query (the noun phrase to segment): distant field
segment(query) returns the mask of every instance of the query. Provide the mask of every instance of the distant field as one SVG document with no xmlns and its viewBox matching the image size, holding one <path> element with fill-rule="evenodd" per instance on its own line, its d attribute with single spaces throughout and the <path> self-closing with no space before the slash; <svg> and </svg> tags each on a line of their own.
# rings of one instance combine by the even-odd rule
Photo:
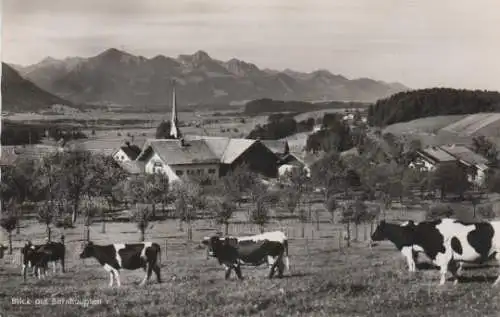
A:
<svg viewBox="0 0 500 317">
<path fill-rule="evenodd" d="M 92 139 L 115 139 L 120 136 L 126 137 L 128 135 L 138 138 L 149 138 L 155 136 L 156 128 L 163 120 L 170 120 L 171 115 L 169 112 L 163 113 L 118 113 L 97 111 L 87 113 L 81 112 L 73 114 L 59 115 L 52 114 L 46 115 L 23 113 L 9 115 L 4 118 L 8 120 L 22 122 L 61 124 L 80 127 L 84 129 L 83 131 Z M 181 130 L 184 134 L 211 135 L 234 137 L 244 137 L 258 124 L 263 124 L 267 122 L 267 115 L 251 117 L 246 117 L 230 111 L 201 111 L 197 112 L 178 112 L 178 118 L 181 125 Z"/>
<path fill-rule="evenodd" d="M 397 135 L 403 134 L 424 133 L 437 133 L 441 129 L 468 116 L 466 115 L 451 115 L 447 116 L 439 116 L 423 118 L 418 119 L 407 122 L 403 122 L 390 125 L 386 127 L 383 131 L 383 133 L 391 133 Z"/>
<path fill-rule="evenodd" d="M 296 121 L 303 121 L 313 117 L 315 119 L 322 118 L 325 114 L 330 113 L 343 113 L 348 109 L 327 109 L 323 110 L 320 110 L 307 112 L 299 114 L 294 117 Z"/>
<path fill-rule="evenodd" d="M 142 270 L 121 272 L 121 289 L 107 287 L 109 276 L 94 259 L 81 260 L 77 257 L 80 251 L 81 227 L 66 231 L 68 251 L 67 274 L 60 273 L 40 281 L 30 277 L 23 283 L 19 266 L 12 262 L 12 255 L 0 261 L 0 315 L 8 316 L 300 316 L 498 316 L 500 301 L 498 290 L 491 287 L 492 279 L 499 273 L 497 268 L 483 268 L 463 271 L 462 283 L 454 287 L 450 281 L 443 287 L 438 287 L 438 271 L 425 269 L 409 274 L 400 252 L 388 242 L 382 242 L 370 249 L 365 242 L 354 243 L 348 250 L 338 232 L 339 226 L 321 222 L 319 232 L 310 223 L 306 229 L 307 239 L 303 239 L 296 233 L 300 231 L 300 224 L 270 225 L 268 230 L 283 228 L 290 237 L 289 243 L 291 269 L 283 279 L 268 280 L 265 265 L 258 268 L 243 267 L 244 281 L 224 280 L 222 269 L 215 259 L 207 259 L 205 251 L 199 247 L 199 240 L 217 228 L 205 220 L 195 222 L 194 242 L 185 242 L 185 232 L 178 231 L 176 221 L 162 221 L 154 224 L 147 236 L 147 240 L 159 242 L 162 248 L 161 270 L 164 282 L 157 285 L 154 276 L 146 287 L 137 286 L 144 274 Z M 93 225 L 91 235 L 96 243 L 102 243 L 135 241 L 138 236 L 134 225 L 126 223 L 110 223 L 105 234 L 99 234 L 100 224 Z M 12 298 L 35 299 L 69 298 L 97 301 L 89 306 L 75 305 L 12 305 Z M 29 237 L 35 242 L 42 242 L 43 230 L 39 225 L 31 225 L 24 230 L 16 244 Z M 255 233 L 255 227 L 233 225 L 231 234 Z M 416 215 L 406 219 L 419 219 Z"/>
<path fill-rule="evenodd" d="M 496 143 L 500 144 L 500 114 L 496 113 L 481 113 L 472 115 L 460 115 L 440 116 L 416 119 L 412 121 L 394 124 L 387 127 L 382 131 L 385 133 L 389 132 L 398 135 L 404 135 L 421 141 L 423 145 L 438 145 L 455 143 L 466 144 L 471 144 L 473 136 L 482 135 L 489 137 Z"/>
</svg>

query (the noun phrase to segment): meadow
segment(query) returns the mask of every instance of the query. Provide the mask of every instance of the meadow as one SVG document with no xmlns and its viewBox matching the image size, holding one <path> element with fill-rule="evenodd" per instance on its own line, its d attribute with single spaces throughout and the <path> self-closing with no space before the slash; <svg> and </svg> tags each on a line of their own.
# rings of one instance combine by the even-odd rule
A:
<svg viewBox="0 0 500 317">
<path fill-rule="evenodd" d="M 207 259 L 205 250 L 200 247 L 200 239 L 220 229 L 209 220 L 199 220 L 194 223 L 194 240 L 187 241 L 185 232 L 179 230 L 177 221 L 171 220 L 156 221 L 148 231 L 145 239 L 160 243 L 162 250 L 161 264 L 163 283 L 157 284 L 154 276 L 145 287 L 138 287 L 143 271 L 121 271 L 122 288 L 108 288 L 109 277 L 95 259 L 80 260 L 82 226 L 65 231 L 67 250 L 67 274 L 57 273 L 44 280 L 38 280 L 31 276 L 23 282 L 15 255 L 8 255 L 0 261 L 0 315 L 5 316 L 239 316 L 498 316 L 500 297 L 498 289 L 492 288 L 491 284 L 499 269 L 489 267 L 465 270 L 461 284 L 453 286 L 451 281 L 442 287 L 438 287 L 438 271 L 426 268 L 425 261 L 420 271 L 410 274 L 400 253 L 388 242 L 382 242 L 370 248 L 366 242 L 367 237 L 360 233 L 359 240 L 347 248 L 343 239 L 343 226 L 329 223 L 327 213 L 321 216 L 319 231 L 314 223 L 307 224 L 304 239 L 300 233 L 300 224 L 290 219 L 272 222 L 266 230 L 282 229 L 289 235 L 291 269 L 283 279 L 267 280 L 267 270 L 264 266 L 257 268 L 243 267 L 244 281 L 238 281 L 233 274 L 231 280 L 225 282 L 222 269 L 215 259 Z M 133 242 L 139 235 L 134 223 L 108 223 L 105 235 L 100 232 L 100 223 L 94 223 L 90 234 L 94 243 Z M 39 224 L 25 221 L 20 235 L 16 235 L 15 247 L 19 247 L 28 238 L 37 243 L 43 242 L 44 230 Z M 417 209 L 405 212 L 395 209 L 390 214 L 389 220 L 421 219 L 422 211 Z M 230 234 L 248 234 L 257 232 L 257 227 L 240 222 L 230 225 Z M 37 300 L 37 304 L 13 304 L 12 299 L 26 299 Z M 56 303 L 61 299 L 81 301 L 76 303 Z M 367 232 L 367 226 L 359 232 Z"/>
</svg>

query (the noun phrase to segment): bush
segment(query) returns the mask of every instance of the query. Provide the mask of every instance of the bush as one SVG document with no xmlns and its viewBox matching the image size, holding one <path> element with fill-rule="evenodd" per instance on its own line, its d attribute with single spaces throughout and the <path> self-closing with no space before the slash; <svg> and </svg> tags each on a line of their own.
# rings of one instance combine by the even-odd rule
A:
<svg viewBox="0 0 500 317">
<path fill-rule="evenodd" d="M 452 217 L 456 215 L 455 211 L 449 205 L 445 204 L 433 204 L 435 205 L 431 205 L 426 213 L 426 220 L 436 220 L 444 218 Z"/>
<path fill-rule="evenodd" d="M 476 211 L 477 216 L 484 220 L 491 220 L 496 217 L 496 213 L 494 212 L 492 204 L 486 204 L 478 207 Z"/>
</svg>

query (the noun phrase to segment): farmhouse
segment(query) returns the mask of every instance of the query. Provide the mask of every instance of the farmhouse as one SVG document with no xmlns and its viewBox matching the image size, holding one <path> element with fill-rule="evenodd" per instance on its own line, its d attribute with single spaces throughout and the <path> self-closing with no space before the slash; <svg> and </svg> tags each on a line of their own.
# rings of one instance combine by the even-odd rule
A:
<svg viewBox="0 0 500 317">
<path fill-rule="evenodd" d="M 468 148 L 464 146 L 460 145 L 445 145 L 440 148 L 455 157 L 461 164 L 467 168 L 469 176 L 469 181 L 479 184 L 483 183 L 485 179 L 486 172 L 489 167 L 489 161 L 484 157 L 474 152 Z"/>
<path fill-rule="evenodd" d="M 141 148 L 128 142 L 125 142 L 125 145 L 120 147 L 112 155 L 115 161 L 120 162 L 127 162 L 134 161 L 138 156 L 141 152 Z"/>
<path fill-rule="evenodd" d="M 188 136 L 181 139 L 152 139 L 147 141 L 137 159 L 138 164 L 144 173 L 165 173 L 171 181 L 179 180 L 184 176 L 198 176 L 216 179 L 225 175 L 239 166 L 246 164 L 252 171 L 268 177 L 277 177 L 277 158 L 270 150 L 257 140 L 235 139 L 224 137 Z"/>
<path fill-rule="evenodd" d="M 457 162 L 456 158 L 447 152 L 440 148 L 435 146 L 431 146 L 420 150 L 416 152 L 416 158 L 409 165 L 410 167 L 426 171 L 431 171 L 435 169 L 439 166 L 449 164 L 453 164 Z"/>
</svg>

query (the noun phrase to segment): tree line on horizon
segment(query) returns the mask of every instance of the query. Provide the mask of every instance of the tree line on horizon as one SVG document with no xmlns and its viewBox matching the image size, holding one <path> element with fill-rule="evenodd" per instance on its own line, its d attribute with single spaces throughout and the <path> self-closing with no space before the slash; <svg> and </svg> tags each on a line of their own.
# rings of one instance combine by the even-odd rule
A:
<svg viewBox="0 0 500 317">
<path fill-rule="evenodd" d="M 379 100 L 375 103 L 369 106 L 367 118 L 369 125 L 381 127 L 400 122 L 405 122 L 420 118 L 433 116 L 446 115 L 471 114 L 482 112 L 495 112 L 500 110 L 500 93 L 494 91 L 472 90 L 444 88 L 430 88 L 397 93 L 387 98 Z"/>
</svg>

